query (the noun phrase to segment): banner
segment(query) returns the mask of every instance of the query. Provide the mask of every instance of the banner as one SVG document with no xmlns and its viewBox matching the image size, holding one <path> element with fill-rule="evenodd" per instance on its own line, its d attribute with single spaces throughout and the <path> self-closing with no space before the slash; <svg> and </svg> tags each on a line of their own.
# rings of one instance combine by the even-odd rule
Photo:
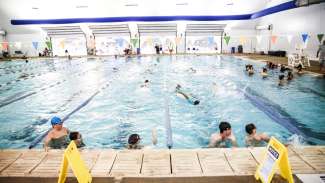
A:
<svg viewBox="0 0 325 183">
<path fill-rule="evenodd" d="M 324 36 L 324 34 L 317 34 L 317 37 L 320 44 L 322 43 L 322 40 Z"/>
<path fill-rule="evenodd" d="M 287 35 L 287 39 L 289 44 L 291 44 L 291 43 L 293 36 L 291 35 Z"/>
<path fill-rule="evenodd" d="M 275 44 L 277 40 L 278 37 L 274 35 L 273 36 L 272 34 L 271 39 L 272 44 Z"/>
<path fill-rule="evenodd" d="M 240 36 L 240 44 L 243 45 L 246 43 L 247 39 L 247 38 L 242 36 L 241 38 Z"/>
<path fill-rule="evenodd" d="M 225 36 L 224 39 L 227 45 L 228 45 L 230 40 L 230 36 Z"/>
<path fill-rule="evenodd" d="M 39 49 L 38 48 L 38 42 L 32 42 L 32 44 L 35 50 Z"/>
<path fill-rule="evenodd" d="M 52 50 L 52 45 L 50 41 L 46 41 L 46 46 L 47 44 L 48 49 Z"/>
<path fill-rule="evenodd" d="M 261 35 L 257 35 L 256 37 L 258 45 L 259 43 L 260 45 L 262 38 L 262 36 Z"/>
<path fill-rule="evenodd" d="M 302 38 L 304 43 L 305 43 L 305 45 L 308 40 L 308 36 L 309 38 L 308 34 L 302 34 Z"/>
</svg>

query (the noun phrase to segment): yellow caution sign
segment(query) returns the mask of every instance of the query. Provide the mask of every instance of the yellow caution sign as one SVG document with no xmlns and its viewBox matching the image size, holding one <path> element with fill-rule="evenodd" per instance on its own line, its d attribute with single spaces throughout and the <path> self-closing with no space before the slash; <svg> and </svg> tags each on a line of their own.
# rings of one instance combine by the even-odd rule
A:
<svg viewBox="0 0 325 183">
<path fill-rule="evenodd" d="M 62 160 L 60 173 L 58 181 L 58 183 L 63 183 L 65 182 L 68 169 L 69 164 L 71 168 L 79 183 L 90 183 L 92 182 L 92 178 L 87 167 L 81 158 L 80 154 L 74 141 L 71 141 L 71 142 L 64 152 L 63 160 Z"/>
<path fill-rule="evenodd" d="M 290 183 L 294 183 L 290 163 L 289 165 L 288 154 L 286 147 L 276 139 L 272 137 L 269 142 L 267 148 L 267 150 L 264 156 L 264 158 L 262 162 L 258 167 L 257 171 L 255 173 L 255 179 L 260 180 L 264 183 L 270 183 L 273 177 L 277 167 L 278 168 L 279 168 L 281 176 L 285 179 Z"/>
</svg>

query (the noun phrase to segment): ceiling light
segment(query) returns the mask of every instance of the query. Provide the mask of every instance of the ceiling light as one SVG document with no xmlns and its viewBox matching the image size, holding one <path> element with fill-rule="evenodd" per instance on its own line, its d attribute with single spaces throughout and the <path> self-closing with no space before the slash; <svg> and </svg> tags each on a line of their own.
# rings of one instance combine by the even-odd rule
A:
<svg viewBox="0 0 325 183">
<path fill-rule="evenodd" d="M 139 5 L 135 3 L 133 4 L 125 4 L 125 6 L 130 7 L 137 7 Z"/>
<path fill-rule="evenodd" d="M 32 7 L 33 10 L 38 10 L 40 8 L 36 7 Z"/>
<path fill-rule="evenodd" d="M 176 3 L 177 6 L 187 6 L 189 4 L 185 2 L 186 3 Z"/>
<path fill-rule="evenodd" d="M 88 6 L 86 5 L 77 5 L 76 8 L 88 8 Z"/>
</svg>

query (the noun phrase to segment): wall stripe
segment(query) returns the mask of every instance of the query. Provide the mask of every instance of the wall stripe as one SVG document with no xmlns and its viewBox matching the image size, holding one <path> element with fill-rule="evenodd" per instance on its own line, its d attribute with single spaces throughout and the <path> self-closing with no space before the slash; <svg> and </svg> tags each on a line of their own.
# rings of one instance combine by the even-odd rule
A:
<svg viewBox="0 0 325 183">
<path fill-rule="evenodd" d="M 11 20 L 11 25 L 22 25 L 43 24 L 60 24 L 83 23 L 98 23 L 121 22 L 127 22 L 134 21 L 147 22 L 170 21 L 175 21 L 179 20 L 188 21 L 213 21 L 236 20 L 246 20 L 259 18 L 265 16 L 279 12 L 289 10 L 297 7 L 294 0 L 288 2 L 277 5 L 251 14 L 233 15 L 227 15 L 207 16 L 203 15 L 195 16 L 188 15 L 182 16 L 142 16 L 120 17 L 111 17 L 89 18 L 76 18 L 54 19 L 23 19 Z"/>
</svg>

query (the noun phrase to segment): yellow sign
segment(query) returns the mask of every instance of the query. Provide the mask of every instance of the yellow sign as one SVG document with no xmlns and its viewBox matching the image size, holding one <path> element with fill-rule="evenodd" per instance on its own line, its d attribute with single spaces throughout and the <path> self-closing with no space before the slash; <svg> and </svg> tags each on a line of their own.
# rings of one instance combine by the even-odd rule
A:
<svg viewBox="0 0 325 183">
<path fill-rule="evenodd" d="M 65 182 L 68 169 L 69 164 L 70 165 L 73 172 L 77 179 L 79 183 L 90 183 L 92 182 L 92 178 L 90 174 L 88 169 L 85 164 L 81 158 L 80 154 L 74 141 L 71 141 L 71 142 L 67 148 L 64 153 L 63 160 L 62 160 L 60 173 L 58 183 L 63 183 Z"/>
<path fill-rule="evenodd" d="M 262 162 L 255 173 L 255 179 L 260 180 L 264 183 L 270 183 L 273 177 L 277 167 L 279 168 L 281 176 L 285 179 L 290 183 L 294 183 L 293 176 L 292 177 L 291 167 L 289 163 L 288 157 L 288 153 L 286 147 L 276 139 L 272 137 L 269 142 L 268 146 L 267 147 L 267 151 Z"/>
</svg>

